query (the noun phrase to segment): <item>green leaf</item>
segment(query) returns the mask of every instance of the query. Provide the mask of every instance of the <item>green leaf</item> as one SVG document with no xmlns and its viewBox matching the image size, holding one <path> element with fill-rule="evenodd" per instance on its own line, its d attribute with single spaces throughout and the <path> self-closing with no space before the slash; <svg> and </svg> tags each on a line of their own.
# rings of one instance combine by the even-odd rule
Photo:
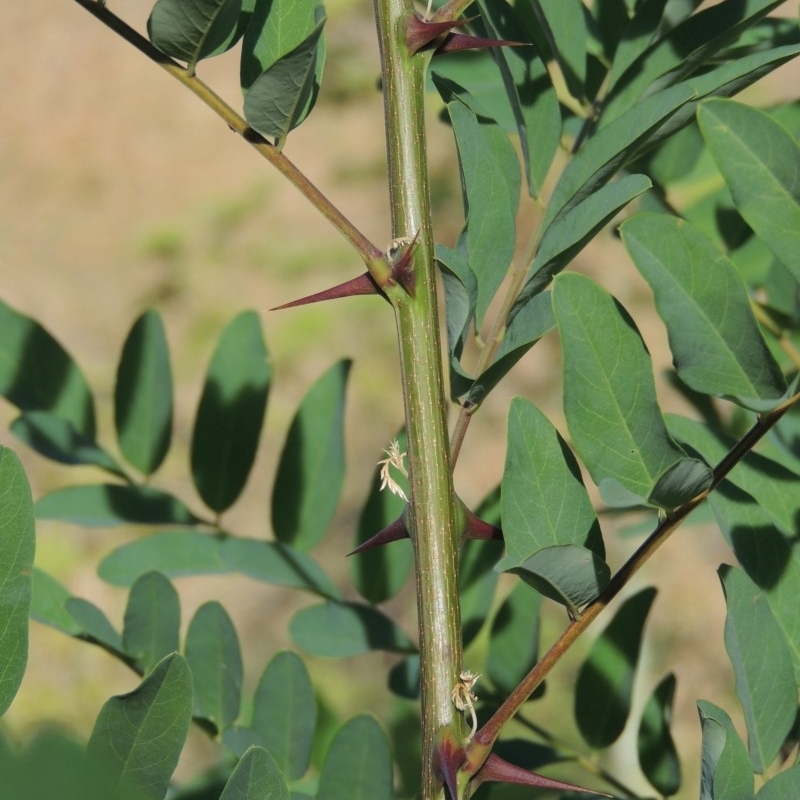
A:
<svg viewBox="0 0 800 800">
<path fill-rule="evenodd" d="M 633 321 L 616 301 L 588 278 L 575 274 L 562 274 L 556 279 L 553 292 L 553 304 L 562 340 L 564 359 L 564 410 L 575 447 L 607 501 L 622 505 L 642 502 L 673 507 L 699 493 L 710 480 L 710 471 L 686 457 L 669 435 L 657 403 L 650 357 Z M 685 486 L 669 484 L 669 498 L 656 493 L 659 478 L 676 464 L 684 460 L 688 462 L 685 470 Z"/>
<path fill-rule="evenodd" d="M 97 719 L 87 747 L 89 753 L 103 762 L 118 776 L 119 783 L 139 791 L 143 797 L 153 800 L 162 800 L 187 735 L 192 713 L 192 679 L 191 672 L 184 658 L 178 654 L 172 654 L 161 661 L 136 689 L 127 694 L 111 698 L 104 705 Z"/>
<path fill-rule="evenodd" d="M 51 492 L 38 500 L 35 507 L 37 519 L 53 519 L 78 524 L 87 527 L 111 527 L 129 523 L 150 524 L 193 524 L 201 521 L 177 498 L 164 492 L 145 486 L 135 485 L 93 484 L 72 486 Z"/>
<path fill-rule="evenodd" d="M 281 456 L 273 489 L 272 506 L 272 523 L 277 540 L 304 550 L 310 549 L 322 539 L 336 510 L 344 478 L 345 464 L 343 424 L 345 389 L 351 361 L 344 360 L 337 363 L 319 378 L 305 396 L 291 424 Z"/>
<path fill-rule="evenodd" d="M 697 704 L 701 722 L 702 740 L 700 800 L 753 800 L 753 777 L 747 752 L 728 715 L 724 710 L 707 701 L 699 700 Z"/>
<path fill-rule="evenodd" d="M 212 722 L 218 732 L 226 730 L 239 715 L 243 677 L 243 667 L 240 647 L 235 628 L 229 616 L 221 604 L 214 600 L 200 606 L 190 622 L 186 635 L 185 656 L 192 672 L 194 689 L 194 715 Z"/>
<path fill-rule="evenodd" d="M 800 168 L 800 149 L 794 137 L 768 114 L 735 102 L 723 100 L 709 100 L 699 106 L 698 123 L 709 150 L 730 189 L 736 207 L 747 222 L 782 263 L 800 280 Z"/>
<path fill-rule="evenodd" d="M 158 0 L 154 7 L 148 20 L 148 34 L 155 47 L 170 57 L 188 62 L 189 71 L 193 72 L 199 60 L 225 52 L 234 45 L 243 32 L 239 20 L 243 4 L 241 0 L 167 0 Z"/>
<path fill-rule="evenodd" d="M 701 230 L 670 215 L 642 213 L 622 225 L 623 241 L 635 264 L 654 292 L 657 310 L 667 326 L 675 367 L 679 376 L 689 387 L 698 392 L 731 398 L 743 405 L 757 401 L 777 402 L 786 392 L 786 384 L 779 366 L 769 351 L 751 309 L 748 291 L 735 267 Z"/>
<path fill-rule="evenodd" d="M 469 541 L 461 550 L 459 569 L 459 583 L 463 645 L 465 649 L 479 633 L 485 624 L 492 608 L 498 577 L 493 568 L 502 550 L 502 543 L 494 540 Z"/>
<path fill-rule="evenodd" d="M 413 566 L 413 554 L 410 541 L 379 547 L 350 556 L 351 573 L 355 587 L 369 603 L 376 605 L 394 596 L 406 582 Z M 373 473 L 369 494 L 359 516 L 356 540 L 357 545 L 366 541 L 400 517 L 405 505 L 402 499 L 390 491 L 381 491 L 380 467 L 376 467 Z M 402 453 L 408 445 L 405 431 L 401 430 L 395 438 Z"/>
<path fill-rule="evenodd" d="M 727 0 L 692 16 L 655 41 L 645 52 L 620 74 L 609 88 L 609 94 L 600 121 L 601 126 L 617 119 L 636 104 L 640 99 L 658 89 L 672 85 L 698 69 L 716 53 L 773 8 L 780 4 L 783 0 Z"/>
<path fill-rule="evenodd" d="M 581 734 L 593 749 L 607 747 L 617 740 L 624 728 L 631 708 L 632 693 L 645 622 L 656 593 L 654 588 L 646 588 L 625 600 L 601 635 L 593 642 L 588 656 L 580 669 L 575 690 L 575 715 Z"/>
<path fill-rule="evenodd" d="M 670 730 L 670 726 L 676 681 L 674 674 L 668 674 L 658 685 L 648 699 L 643 710 L 638 733 L 637 746 L 638 758 L 642 771 L 653 786 L 661 795 L 668 796 L 675 794 L 680 787 L 681 779 L 680 760 Z"/>
<path fill-rule="evenodd" d="M 573 618 L 580 617 L 580 608 L 593 600 L 605 589 L 610 579 L 610 568 L 597 553 L 579 545 L 560 545 L 542 548 L 517 565 L 504 559 L 494 568 L 500 571 L 508 571 L 519 576 L 541 594 L 565 606 Z"/>
<path fill-rule="evenodd" d="M 518 583 L 505 599 L 492 620 L 486 669 L 488 679 L 499 693 L 507 694 L 511 692 L 537 661 L 538 656 L 541 600 L 539 595 L 531 592 L 524 584 Z"/>
<path fill-rule="evenodd" d="M 15 436 L 43 456 L 59 463 L 74 465 L 89 465 L 98 467 L 121 478 L 127 478 L 124 469 L 112 456 L 93 440 L 80 433 L 69 421 L 50 412 L 44 411 L 30 411 L 22 414 L 11 424 L 10 429 Z"/>
<path fill-rule="evenodd" d="M 504 278 L 514 255 L 516 231 L 516 215 L 520 193 L 520 171 L 516 154 L 505 132 L 481 110 L 465 91 L 451 82 L 434 76 L 437 87 L 447 103 L 447 109 L 454 131 L 458 151 L 464 201 L 466 241 L 469 265 L 477 280 L 476 326 L 480 327 L 489 304 Z"/>
<path fill-rule="evenodd" d="M 781 632 L 773 616 L 765 596 L 741 570 L 723 566 L 719 571 L 725 594 L 727 610 L 725 629 L 725 645 L 736 676 L 736 691 L 743 709 L 748 733 L 749 754 L 755 772 L 764 773 L 777 755 L 795 720 L 797 691 L 794 680 L 793 666 Z"/>
<path fill-rule="evenodd" d="M 262 747 L 253 746 L 246 751 L 231 774 L 219 799 L 220 800 L 290 800 L 291 795 L 283 775 L 271 753 Z"/>
<path fill-rule="evenodd" d="M 95 434 L 95 418 L 94 403 L 90 389 L 80 369 L 60 344 L 36 321 L 16 311 L 0 300 L 0 394 L 22 411 L 46 410 L 71 423 L 77 431 L 92 440 Z"/>
<path fill-rule="evenodd" d="M 529 193 L 534 197 L 538 197 L 557 151 L 561 133 L 561 117 L 557 97 L 542 59 L 531 43 L 524 47 L 490 48 L 500 72 L 516 125 L 525 166 Z M 513 9 L 503 0 L 482 0 L 480 21 L 484 24 L 487 37 L 505 41 L 527 42 L 527 33 Z"/>
<path fill-rule="evenodd" d="M 385 732 L 372 716 L 362 715 L 348 721 L 337 732 L 329 748 L 319 781 L 317 800 L 390 800 L 393 796 L 393 767 L 391 751 Z"/>
<path fill-rule="evenodd" d="M 548 228 L 555 219 L 586 199 L 625 165 L 642 153 L 651 140 L 669 118 L 696 96 L 696 90 L 690 86 L 677 86 L 647 98 L 639 103 L 620 119 L 600 130 L 583 145 L 564 170 L 553 192 L 542 222 L 542 231 L 546 234 Z"/>
<path fill-rule="evenodd" d="M 71 596 L 70 592 L 52 576 L 36 567 L 32 569 L 32 601 L 30 611 L 30 618 L 73 636 L 79 635 L 81 631 L 80 627 L 66 610 L 65 603 Z"/>
<path fill-rule="evenodd" d="M 543 238 L 522 289 L 509 316 L 514 320 L 519 310 L 548 285 L 554 276 L 564 268 L 609 221 L 633 199 L 649 189 L 652 185 L 650 179 L 643 175 L 628 175 L 594 192 L 577 205 L 555 218 Z"/>
<path fill-rule="evenodd" d="M 532 0 L 533 10 L 541 26 L 554 55 L 558 62 L 570 93 L 578 99 L 585 97 L 586 66 L 586 48 L 587 32 L 583 6 L 579 0 Z"/>
<path fill-rule="evenodd" d="M 785 800 L 788 798 L 800 796 L 800 764 L 798 764 L 774 776 L 766 783 L 762 786 L 757 795 L 758 800 Z"/>
<path fill-rule="evenodd" d="M 296 780 L 302 777 L 308 769 L 317 717 L 317 711 L 312 684 L 303 661 L 292 652 L 282 651 L 275 655 L 264 671 L 255 692 L 253 706 L 252 727 L 261 738 L 287 780 Z"/>
<path fill-rule="evenodd" d="M 323 16 L 311 33 L 293 50 L 280 58 L 256 78 L 245 94 L 244 105 L 244 116 L 250 126 L 264 137 L 275 139 L 279 147 L 290 131 L 302 123 L 312 108 L 319 90 L 318 75 L 318 61 L 321 57 L 322 34 L 325 21 Z"/>
<path fill-rule="evenodd" d="M 604 550 L 599 524 L 582 481 L 577 461 L 555 428 L 537 408 L 523 398 L 514 398 L 509 406 L 506 455 L 502 487 L 502 520 L 507 556 L 503 563 L 520 563 L 544 547 L 572 544 L 587 547 L 602 558 Z"/>
<path fill-rule="evenodd" d="M 343 658 L 378 650 L 406 653 L 415 652 L 415 648 L 401 629 L 389 618 L 374 607 L 348 603 L 329 602 L 308 607 L 295 614 L 290 624 L 290 634 L 297 645 L 313 655 L 330 658 Z"/>
<path fill-rule="evenodd" d="M 155 571 L 148 571 L 136 579 L 130 591 L 124 617 L 122 641 L 125 652 L 137 661 L 145 673 L 149 671 L 165 656 L 179 649 L 180 603 L 178 594 L 172 584 L 162 573 Z"/>
<path fill-rule="evenodd" d="M 28 649 L 28 617 L 32 602 L 32 572 L 35 549 L 35 533 L 32 496 L 25 472 L 16 454 L 8 448 L 0 446 L 0 716 L 8 709 L 19 688 L 27 665 Z"/>
<path fill-rule="evenodd" d="M 142 314 L 132 328 L 125 342 L 118 367 L 114 399 L 115 423 L 120 450 L 129 463 L 145 475 L 151 475 L 161 464 L 169 448 L 172 430 L 173 396 L 169 353 L 162 319 L 156 311 L 150 310 Z"/>
<path fill-rule="evenodd" d="M 222 332 L 207 372 L 204 386 L 193 429 L 191 448 L 191 466 L 194 483 L 204 502 L 217 513 L 223 512 L 233 504 L 243 489 L 254 461 L 265 412 L 272 370 L 262 335 L 259 317 L 254 311 L 245 311 L 236 316 Z"/>
<path fill-rule="evenodd" d="M 80 628 L 80 636 L 90 638 L 102 646 L 107 650 L 120 656 L 124 656 L 121 636 L 112 625 L 102 610 L 92 603 L 82 598 L 71 597 L 64 600 L 64 609 Z"/>
</svg>

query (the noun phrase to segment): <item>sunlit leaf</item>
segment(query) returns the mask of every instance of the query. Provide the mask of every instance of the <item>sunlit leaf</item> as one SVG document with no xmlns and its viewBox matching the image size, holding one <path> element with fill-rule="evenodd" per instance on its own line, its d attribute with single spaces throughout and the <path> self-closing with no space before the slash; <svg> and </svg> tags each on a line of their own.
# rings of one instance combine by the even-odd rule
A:
<svg viewBox="0 0 800 800">
<path fill-rule="evenodd" d="M 145 475 L 149 475 L 159 468 L 169 448 L 172 429 L 172 380 L 168 347 L 162 321 L 157 312 L 150 310 L 142 314 L 132 328 L 125 342 L 117 371 L 114 400 L 115 423 L 121 452 L 129 463 Z"/>
<path fill-rule="evenodd" d="M 343 425 L 345 390 L 351 362 L 346 360 L 337 363 L 319 378 L 305 396 L 291 424 L 281 456 L 272 496 L 272 521 L 276 539 L 307 551 L 318 543 L 324 535 L 336 509 L 344 479 L 345 463 Z"/>
<path fill-rule="evenodd" d="M 300 658 L 292 652 L 282 651 L 275 655 L 262 674 L 256 690 L 253 702 L 252 729 L 259 734 L 265 746 L 274 758 L 282 774 L 289 780 L 300 779 L 308 769 L 317 715 L 316 702 L 308 671 Z"/>
<path fill-rule="evenodd" d="M 32 495 L 25 472 L 16 454 L 7 447 L 0 446 L 0 716 L 4 713 L 14 699 L 25 672 L 28 656 L 28 617 L 32 600 L 32 572 L 35 548 L 35 533 Z"/>
<path fill-rule="evenodd" d="M 111 698 L 104 705 L 97 719 L 87 747 L 90 754 L 104 762 L 117 777 L 120 784 L 138 790 L 144 798 L 163 800 L 170 779 L 187 735 L 192 713 L 192 679 L 191 672 L 184 658 L 178 654 L 172 654 L 161 661 L 136 689 L 127 694 Z"/>
<path fill-rule="evenodd" d="M 259 316 L 255 311 L 244 311 L 232 320 L 221 334 L 206 375 L 203 391 L 194 424 L 191 447 L 191 464 L 193 480 L 202 499 L 214 512 L 221 513 L 232 505 L 243 489 L 253 464 L 265 413 L 272 371 L 262 334 Z"/>
<path fill-rule="evenodd" d="M 575 715 L 581 734 L 592 748 L 606 747 L 616 741 L 623 731 L 631 709 L 632 693 L 641 647 L 644 625 L 656 593 L 654 588 L 646 588 L 625 600 L 601 635 L 593 642 L 590 651 L 579 672 L 575 692 Z"/>
</svg>

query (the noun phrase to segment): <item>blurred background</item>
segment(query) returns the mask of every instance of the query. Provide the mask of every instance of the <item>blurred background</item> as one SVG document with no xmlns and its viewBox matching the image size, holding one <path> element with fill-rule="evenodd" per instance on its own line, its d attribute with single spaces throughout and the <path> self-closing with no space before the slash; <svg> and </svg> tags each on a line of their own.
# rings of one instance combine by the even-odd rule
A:
<svg viewBox="0 0 800 800">
<path fill-rule="evenodd" d="M 260 312 L 275 371 L 258 461 L 244 496 L 225 517 L 226 527 L 242 535 L 268 538 L 272 477 L 291 416 L 313 380 L 338 358 L 353 358 L 346 417 L 348 471 L 342 500 L 331 534 L 315 555 L 349 587 L 349 566 L 343 555 L 353 546 L 356 521 L 379 453 L 403 422 L 392 313 L 382 301 L 368 296 L 276 313 L 267 309 L 359 274 L 364 266 L 321 216 L 259 156 L 184 89 L 70 0 L 41 0 L 0 5 L 0 298 L 41 322 L 79 362 L 98 398 L 99 439 L 113 448 L 112 398 L 117 359 L 130 326 L 145 307 L 157 307 L 165 322 L 177 390 L 173 449 L 153 482 L 200 508 L 188 472 L 188 442 L 207 364 L 222 326 L 244 307 Z M 307 122 L 289 136 L 285 151 L 373 242 L 384 247 L 391 237 L 386 191 L 382 101 L 377 86 L 379 66 L 370 5 L 366 0 L 328 0 L 328 55 L 320 101 Z M 640 700 L 671 669 L 678 677 L 674 734 L 686 771 L 681 798 L 696 796 L 699 728 L 694 702 L 700 696 L 733 710 L 732 678 L 722 643 L 724 604 L 715 569 L 733 557 L 710 524 L 679 531 L 630 589 L 653 582 L 660 589 L 648 627 Z M 46 719 L 86 737 L 104 700 L 134 687 L 138 678 L 104 653 L 32 623 L 29 672 L 1 728 L 14 739 L 26 740 Z M 455 475 L 459 495 L 473 507 L 494 487 L 503 473 L 506 404 L 512 395 L 525 395 L 550 415 L 563 431 L 558 346 L 551 336 L 528 354 L 475 417 Z M 179 580 L 184 626 L 199 604 L 218 598 L 232 614 L 244 646 L 247 683 L 251 688 L 274 651 L 291 645 L 284 623 L 308 598 L 233 576 Z M 37 564 L 56 575 L 74 594 L 92 599 L 119 625 L 127 594 L 100 581 L 94 569 L 104 555 L 138 533 L 133 530 L 88 530 L 45 522 L 38 526 Z M 322 701 L 335 717 L 370 710 L 385 716 L 394 712 L 384 679 L 392 658 L 375 654 L 345 662 L 308 661 Z M 665 334 L 650 305 L 650 296 L 616 240 L 608 234 L 576 262 L 616 295 L 634 315 L 660 374 L 670 363 Z M 431 95 L 429 120 L 430 168 L 437 240 L 451 245 L 462 221 L 458 168 L 449 130 L 438 121 L 439 99 Z M 15 410 L 0 400 L 0 442 L 15 448 L 28 471 L 35 498 L 66 483 L 98 480 L 90 468 L 59 467 L 29 452 L 7 432 Z M 569 692 L 581 654 L 576 652 L 553 673 L 536 719 L 569 738 L 574 728 Z M 201 64 L 199 75 L 235 107 L 239 107 L 238 50 Z M 788 66 L 746 93 L 759 106 L 775 103 L 800 84 L 798 66 Z M 113 0 L 114 12 L 143 32 L 151 4 L 143 0 Z M 213 753 L 203 736 L 194 733 L 179 773 L 188 776 Z M 620 562 L 639 540 L 609 536 L 614 520 L 604 520 L 612 566 Z M 414 635 L 413 592 L 408 590 L 389 606 Z M 632 787 L 643 786 L 635 764 L 619 761 L 619 775 Z M 553 611 L 545 625 L 543 647 L 564 624 L 563 612 Z M 661 381 L 666 410 L 688 410 Z M 521 229 L 536 211 L 531 203 L 521 211 Z"/>
</svg>

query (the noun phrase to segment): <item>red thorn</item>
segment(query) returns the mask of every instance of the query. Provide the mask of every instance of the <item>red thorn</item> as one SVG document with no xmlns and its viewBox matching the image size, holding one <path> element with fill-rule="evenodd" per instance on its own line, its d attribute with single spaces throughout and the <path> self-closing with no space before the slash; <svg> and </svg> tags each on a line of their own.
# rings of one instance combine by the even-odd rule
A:
<svg viewBox="0 0 800 800">
<path fill-rule="evenodd" d="M 413 14 L 408 17 L 406 25 L 406 43 L 410 54 L 413 55 L 430 45 L 438 39 L 442 39 L 455 27 L 467 24 L 472 19 L 433 21 L 426 21 Z"/>
<path fill-rule="evenodd" d="M 475 540 L 503 540 L 503 534 L 501 529 L 482 520 L 470 510 L 466 508 L 466 525 L 464 531 L 463 538 L 466 540 L 470 539 Z"/>
<path fill-rule="evenodd" d="M 458 737 L 450 727 L 439 730 L 434 748 L 433 766 L 439 780 L 447 786 L 451 800 L 458 800 L 459 796 L 458 787 L 458 776 L 466 758 L 465 750 Z"/>
<path fill-rule="evenodd" d="M 434 55 L 438 55 L 446 52 L 454 52 L 463 50 L 478 49 L 509 46 L 525 46 L 526 43 L 507 40 L 501 40 L 451 33 L 445 37 L 444 41 L 436 48 Z"/>
<path fill-rule="evenodd" d="M 328 289 L 284 304 L 270 309 L 272 311 L 285 309 L 329 300 L 358 295 L 383 294 L 379 286 L 372 276 L 368 272 Z"/>
<path fill-rule="evenodd" d="M 411 297 L 415 297 L 415 275 L 411 264 L 413 255 L 420 235 L 419 229 L 411 242 L 406 244 L 400 253 L 397 261 L 391 260 L 391 273 L 392 279 L 398 283 Z"/>
<path fill-rule="evenodd" d="M 370 538 L 359 545 L 348 553 L 347 556 L 364 552 L 392 542 L 401 540 L 405 538 L 410 538 L 405 525 L 404 516 L 402 516 Z"/>
<path fill-rule="evenodd" d="M 539 787 L 562 791 L 573 791 L 587 793 L 600 796 L 611 797 L 607 794 L 568 783 L 552 779 L 524 769 L 506 761 L 495 754 L 491 753 L 473 779 L 474 788 L 484 782 L 500 782 Z"/>
</svg>

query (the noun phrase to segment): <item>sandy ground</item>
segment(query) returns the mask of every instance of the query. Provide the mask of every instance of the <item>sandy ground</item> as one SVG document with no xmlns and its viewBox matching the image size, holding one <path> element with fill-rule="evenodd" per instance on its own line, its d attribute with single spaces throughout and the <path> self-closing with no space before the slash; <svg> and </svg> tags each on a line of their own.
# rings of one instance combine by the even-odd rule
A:
<svg viewBox="0 0 800 800">
<path fill-rule="evenodd" d="M 355 518 L 378 452 L 403 419 L 390 312 L 377 299 L 359 298 L 314 309 L 268 314 L 267 308 L 355 275 L 361 266 L 320 216 L 264 162 L 180 86 L 68 0 L 40 0 L 36 3 L 4 2 L 0 8 L 0 296 L 12 306 L 41 320 L 78 360 L 98 395 L 101 438 L 113 441 L 111 400 L 116 360 L 128 328 L 143 307 L 154 306 L 163 314 L 171 346 L 177 391 L 175 446 L 155 483 L 199 503 L 187 481 L 186 454 L 203 372 L 219 330 L 242 307 L 260 310 L 275 366 L 275 381 L 260 457 L 245 497 L 225 520 L 231 529 L 253 536 L 268 535 L 268 504 L 272 474 L 291 414 L 313 379 L 339 357 L 355 358 L 347 409 L 348 473 L 342 506 L 321 558 L 343 576 Z M 378 244 L 389 239 L 380 95 L 374 90 L 378 64 L 366 4 L 342 0 L 329 4 L 329 65 L 323 97 L 310 120 L 290 137 L 286 153 Z M 659 586 L 641 684 L 648 691 L 671 669 L 678 675 L 675 733 L 689 770 L 680 799 L 695 796 L 698 729 L 694 700 L 700 696 L 730 707 L 732 682 L 722 646 L 724 606 L 714 568 L 732 556 L 711 529 L 691 528 L 669 543 L 632 589 L 653 581 Z M 44 718 L 57 720 L 85 736 L 106 696 L 132 688 L 133 676 L 100 652 L 33 625 L 30 672 L 4 726 L 23 737 Z M 466 502 L 475 503 L 502 475 L 505 407 L 512 394 L 524 394 L 558 416 L 561 390 L 551 371 L 559 363 L 556 347 L 540 346 L 531 353 L 479 413 L 465 446 L 456 481 Z M 214 597 L 229 605 L 247 647 L 247 680 L 252 684 L 270 654 L 289 643 L 285 630 L 262 621 L 286 616 L 301 600 L 253 583 L 221 579 L 180 581 L 185 621 L 199 603 Z M 135 533 L 85 531 L 42 523 L 37 562 L 56 573 L 76 594 L 92 598 L 119 622 L 125 594 L 102 585 L 93 572 L 98 558 Z M 630 307 L 661 370 L 670 361 L 661 324 L 650 316 L 646 290 L 626 265 L 618 244 L 608 239 L 581 261 Z M 386 668 L 382 656 L 370 656 L 354 664 L 311 664 L 331 705 L 343 712 L 386 706 L 380 677 L 365 699 L 361 681 L 341 680 L 348 671 L 371 676 Z M 433 120 L 430 133 L 439 240 L 450 242 L 459 225 L 460 197 L 449 133 Z M 57 468 L 17 446 L 31 477 L 35 496 L 71 481 L 97 479 L 90 470 Z M 199 74 L 234 104 L 239 96 L 235 54 L 202 64 Z M 562 704 L 575 670 L 567 665 L 553 676 L 551 698 L 540 713 L 557 719 L 572 715 Z M 114 10 L 142 30 L 149 6 L 140 0 L 115 0 Z M 0 403 L 0 441 L 15 446 L 6 429 L 14 410 Z M 798 83 L 794 67 L 761 93 Z M 635 545 L 623 540 L 610 550 L 617 560 Z M 638 783 L 635 764 L 618 764 L 634 786 Z M 195 741 L 191 758 L 206 757 L 205 745 Z M 674 624 L 678 620 L 698 619 L 701 625 Z M 408 607 L 398 612 L 413 627 Z"/>
</svg>

